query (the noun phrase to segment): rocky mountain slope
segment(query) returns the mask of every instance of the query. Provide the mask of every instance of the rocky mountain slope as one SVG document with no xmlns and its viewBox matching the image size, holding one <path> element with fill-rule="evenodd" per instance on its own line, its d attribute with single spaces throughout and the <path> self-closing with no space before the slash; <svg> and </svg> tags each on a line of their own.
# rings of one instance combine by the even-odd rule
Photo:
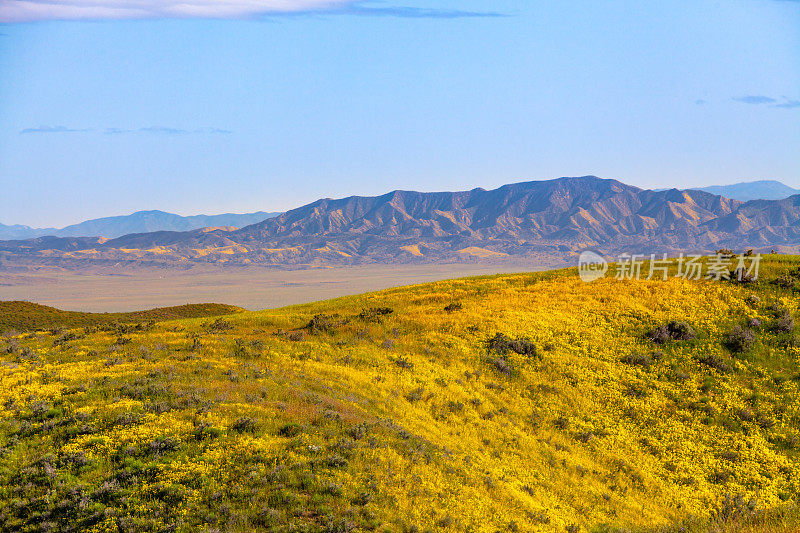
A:
<svg viewBox="0 0 800 533">
<path fill-rule="evenodd" d="M 624 252 L 643 253 L 707 252 L 720 248 L 770 248 L 793 249 L 800 244 L 800 195 L 781 200 L 738 201 L 698 190 L 644 190 L 613 180 L 589 176 L 512 184 L 493 190 L 475 189 L 470 191 L 431 193 L 396 191 L 377 197 L 352 197 L 340 199 L 323 199 L 238 230 L 208 229 L 185 232 L 158 232 L 133 234 L 111 239 L 44 239 L 0 243 L 0 253 L 6 262 L 24 256 L 49 261 L 209 262 L 295 265 L 478 260 L 542 256 L 568 256 L 586 248 L 612 255 Z"/>
</svg>

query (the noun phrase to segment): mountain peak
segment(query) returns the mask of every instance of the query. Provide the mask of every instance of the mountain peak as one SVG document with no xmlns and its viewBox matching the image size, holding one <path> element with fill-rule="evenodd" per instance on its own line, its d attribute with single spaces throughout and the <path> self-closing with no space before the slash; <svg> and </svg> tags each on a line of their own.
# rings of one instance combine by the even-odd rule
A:
<svg viewBox="0 0 800 533">
<path fill-rule="evenodd" d="M 728 185 L 712 186 L 698 188 L 695 190 L 700 190 L 714 194 L 742 201 L 761 200 L 779 200 L 800 193 L 800 190 L 790 187 L 779 181 L 773 180 L 756 180 L 758 181 L 742 182 Z"/>
<path fill-rule="evenodd" d="M 51 261 L 63 251 L 63 261 L 85 260 L 210 262 L 289 265 L 354 264 L 368 262 L 397 263 L 421 261 L 462 262 L 475 255 L 464 250 L 482 250 L 481 258 L 564 258 L 588 248 L 605 253 L 671 253 L 708 251 L 724 247 L 735 249 L 780 246 L 800 246 L 800 195 L 787 199 L 743 202 L 701 190 L 644 190 L 613 179 L 579 176 L 508 184 L 488 191 L 482 188 L 453 192 L 424 192 L 397 190 L 378 196 L 358 196 L 320 200 L 253 224 L 213 223 L 208 216 L 186 217 L 199 227 L 226 228 L 222 230 L 153 231 L 153 225 L 178 216 L 146 211 L 144 215 L 90 221 L 82 225 L 88 234 L 102 235 L 102 224 L 124 222 L 137 229 L 104 243 L 94 238 L 49 238 L 0 244 L 0 250 L 24 255 L 46 250 Z"/>
</svg>

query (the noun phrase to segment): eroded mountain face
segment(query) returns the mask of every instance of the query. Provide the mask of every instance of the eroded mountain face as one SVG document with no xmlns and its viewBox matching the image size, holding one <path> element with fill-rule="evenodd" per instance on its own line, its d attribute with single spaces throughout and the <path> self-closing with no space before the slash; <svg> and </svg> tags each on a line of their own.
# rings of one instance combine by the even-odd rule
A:
<svg viewBox="0 0 800 533">
<path fill-rule="evenodd" d="M 730 248 L 791 247 L 800 244 L 800 195 L 781 200 L 756 200 L 745 203 L 698 190 L 644 190 L 615 181 L 593 177 L 579 177 L 507 185 L 494 190 L 475 189 L 470 191 L 431 193 L 396 191 L 381 196 L 323 199 L 242 229 L 220 228 L 182 232 L 165 231 L 127 235 L 109 240 L 97 238 L 51 238 L 0 242 L 0 253 L 5 261 L 26 260 L 46 262 L 107 262 L 273 264 L 283 265 L 385 263 L 480 260 L 532 256 L 566 257 L 587 247 L 607 253 L 672 253 Z"/>
</svg>

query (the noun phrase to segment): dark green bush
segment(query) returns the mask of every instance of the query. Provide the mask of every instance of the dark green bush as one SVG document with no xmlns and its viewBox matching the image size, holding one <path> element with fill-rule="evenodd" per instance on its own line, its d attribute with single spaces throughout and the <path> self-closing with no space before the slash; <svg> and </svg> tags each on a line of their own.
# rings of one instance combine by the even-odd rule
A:
<svg viewBox="0 0 800 533">
<path fill-rule="evenodd" d="M 291 423 L 283 426 L 279 429 L 278 434 L 280 436 L 289 438 L 297 435 L 301 433 L 301 427 L 297 424 Z"/>
</svg>

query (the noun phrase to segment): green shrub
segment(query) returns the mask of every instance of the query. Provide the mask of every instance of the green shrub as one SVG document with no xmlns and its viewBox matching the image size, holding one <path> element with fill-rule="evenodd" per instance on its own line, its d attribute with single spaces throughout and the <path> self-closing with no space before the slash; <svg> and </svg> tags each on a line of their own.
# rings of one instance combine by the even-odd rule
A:
<svg viewBox="0 0 800 533">
<path fill-rule="evenodd" d="M 637 353 L 632 353 L 626 355 L 621 358 L 621 362 L 633 366 L 640 366 L 645 368 L 649 368 L 653 363 L 653 358 L 647 354 Z"/>
<path fill-rule="evenodd" d="M 290 438 L 296 436 L 301 433 L 301 427 L 297 424 L 291 423 L 283 426 L 279 429 L 278 434 L 280 436 Z"/>
<path fill-rule="evenodd" d="M 221 318 L 216 318 L 213 322 L 206 324 L 206 328 L 210 331 L 215 332 L 223 332 L 228 331 L 234 329 L 233 323 L 225 319 Z"/>
<path fill-rule="evenodd" d="M 169 436 L 165 436 L 157 438 L 149 444 L 149 452 L 154 455 L 159 456 L 167 453 L 176 451 L 180 449 L 181 445 L 180 441 L 173 437 Z"/>
<path fill-rule="evenodd" d="M 239 433 L 250 432 L 254 432 L 256 425 L 256 420 L 249 417 L 240 418 L 231 426 L 233 430 Z"/>
<path fill-rule="evenodd" d="M 201 423 L 194 431 L 194 436 L 196 440 L 203 440 L 219 438 L 222 434 L 222 430 L 207 423 Z"/>
<path fill-rule="evenodd" d="M 698 362 L 723 373 L 728 373 L 733 370 L 730 364 L 720 357 L 712 354 L 706 354 L 700 356 L 697 358 Z"/>
<path fill-rule="evenodd" d="M 395 311 L 393 309 L 386 307 L 376 307 L 374 308 L 364 309 L 358 316 L 359 319 L 367 322 L 380 322 L 382 317 L 386 316 L 393 313 Z"/>
</svg>

